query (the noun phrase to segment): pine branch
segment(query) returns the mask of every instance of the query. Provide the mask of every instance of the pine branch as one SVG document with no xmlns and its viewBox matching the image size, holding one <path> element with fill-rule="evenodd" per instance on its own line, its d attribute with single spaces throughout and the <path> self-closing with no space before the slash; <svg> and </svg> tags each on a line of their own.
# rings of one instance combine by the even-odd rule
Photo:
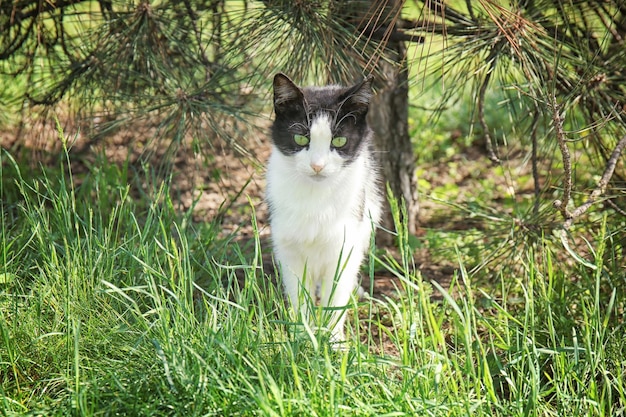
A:
<svg viewBox="0 0 626 417">
<path fill-rule="evenodd" d="M 437 15 L 450 22 L 467 26 L 475 25 L 476 23 L 473 19 L 469 18 L 462 13 L 458 11 L 452 7 L 439 0 L 423 0 L 422 3 Z"/>
<path fill-rule="evenodd" d="M 61 26 L 61 32 L 54 41 L 46 40 L 49 51 L 55 45 L 61 42 L 62 48 L 66 51 L 63 38 L 64 32 L 62 21 L 64 17 L 63 11 L 78 4 L 86 2 L 88 0 L 72 0 L 44 1 L 22 0 L 24 1 L 6 2 L 0 1 L 0 61 L 10 59 L 19 54 L 21 50 L 30 48 L 32 51 L 42 40 L 42 28 L 41 21 L 44 17 L 53 19 Z M 30 59 L 31 52 L 21 53 Z M 61 11 L 57 16 L 54 11 Z"/>
<path fill-rule="evenodd" d="M 401 41 L 406 42 L 423 43 L 425 40 L 424 36 L 411 33 L 412 28 L 400 28 L 393 26 L 391 28 L 388 26 L 383 26 L 372 29 L 368 27 L 361 31 L 361 33 L 371 39 L 388 42 L 397 42 Z"/>
<path fill-rule="evenodd" d="M 81 3 L 88 2 L 88 0 L 70 0 L 48 1 L 42 1 L 22 0 L 24 1 L 14 2 L 0 3 L 0 16 L 10 16 L 3 29 L 9 29 L 15 26 L 21 25 L 24 20 L 34 18 L 46 13 Z"/>
<path fill-rule="evenodd" d="M 497 164 L 501 162 L 494 149 L 491 136 L 489 132 L 489 128 L 486 122 L 484 114 L 485 100 L 485 94 L 497 61 L 497 51 L 494 49 L 488 58 L 489 67 L 481 85 L 479 90 L 478 103 L 478 113 L 479 121 L 483 130 L 483 136 L 489 159 L 495 164 Z M 497 46 L 493 47 L 497 49 Z"/>
</svg>

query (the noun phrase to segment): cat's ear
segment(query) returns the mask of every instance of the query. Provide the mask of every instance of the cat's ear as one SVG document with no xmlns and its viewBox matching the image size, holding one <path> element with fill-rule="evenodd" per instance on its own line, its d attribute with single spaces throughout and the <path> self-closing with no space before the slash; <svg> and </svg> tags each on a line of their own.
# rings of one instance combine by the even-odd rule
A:
<svg viewBox="0 0 626 417">
<path fill-rule="evenodd" d="M 352 112 L 367 113 L 370 101 L 373 95 L 372 88 L 372 76 L 368 76 L 358 83 L 348 89 L 344 94 L 345 100 L 343 104 L 348 106 Z"/>
<path fill-rule="evenodd" d="M 274 104 L 275 112 L 278 114 L 282 112 L 297 109 L 302 109 L 304 105 L 304 95 L 301 89 L 285 75 L 281 73 L 275 75 L 273 83 L 274 97 Z"/>
</svg>

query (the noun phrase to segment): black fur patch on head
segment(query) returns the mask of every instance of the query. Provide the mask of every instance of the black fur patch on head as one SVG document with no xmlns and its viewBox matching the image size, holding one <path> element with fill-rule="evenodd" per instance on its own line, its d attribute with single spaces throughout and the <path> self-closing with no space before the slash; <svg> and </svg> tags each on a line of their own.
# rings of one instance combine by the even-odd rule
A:
<svg viewBox="0 0 626 417">
<path fill-rule="evenodd" d="M 355 159 L 359 154 L 363 146 L 368 146 L 372 133 L 366 121 L 369 104 L 372 95 L 371 86 L 371 78 L 367 78 L 360 82 L 350 87 L 333 86 L 300 88 L 285 75 L 278 73 L 274 79 L 274 107 L 276 116 L 272 129 L 272 139 L 277 148 L 285 155 L 292 155 L 306 148 L 295 143 L 293 136 L 297 134 L 306 136 L 310 135 L 311 122 L 322 115 L 329 115 L 333 137 L 343 136 L 347 138 L 346 145 L 335 149 L 348 163 Z"/>
</svg>

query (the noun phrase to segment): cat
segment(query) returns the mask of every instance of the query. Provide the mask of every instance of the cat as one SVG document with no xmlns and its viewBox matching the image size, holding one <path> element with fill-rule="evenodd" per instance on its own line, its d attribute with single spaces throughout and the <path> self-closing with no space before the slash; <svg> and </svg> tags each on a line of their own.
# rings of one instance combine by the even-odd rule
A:
<svg viewBox="0 0 626 417">
<path fill-rule="evenodd" d="M 300 88 L 283 73 L 275 74 L 273 84 L 275 117 L 272 128 L 272 150 L 267 166 L 266 200 L 268 204 L 274 256 L 280 271 L 285 292 L 295 312 L 300 313 L 304 307 L 305 318 L 310 318 L 310 305 L 318 298 L 322 307 L 330 307 L 330 340 L 339 344 L 345 341 L 344 325 L 346 308 L 352 294 L 358 286 L 359 269 L 368 249 L 372 232 L 379 222 L 382 209 L 382 198 L 379 189 L 378 169 L 373 156 L 373 133 L 367 123 L 366 118 L 372 93 L 370 77 L 350 87 L 330 86 Z"/>
</svg>

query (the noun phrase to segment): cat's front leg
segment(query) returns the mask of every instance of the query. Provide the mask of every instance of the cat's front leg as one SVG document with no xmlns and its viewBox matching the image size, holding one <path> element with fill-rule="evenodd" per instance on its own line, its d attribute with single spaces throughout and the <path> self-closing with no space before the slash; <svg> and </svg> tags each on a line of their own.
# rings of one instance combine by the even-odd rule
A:
<svg viewBox="0 0 626 417">
<path fill-rule="evenodd" d="M 329 325 L 331 332 L 331 342 L 336 343 L 339 348 L 345 340 L 345 329 L 344 331 L 347 309 L 348 309 L 351 297 L 357 287 L 358 275 L 363 255 L 359 252 L 349 254 L 345 260 L 343 258 L 339 263 L 339 269 L 334 276 L 322 283 L 321 294 L 321 302 L 323 306 L 330 307 Z"/>
<path fill-rule="evenodd" d="M 292 253 L 288 250 L 283 250 L 278 260 L 283 287 L 296 321 L 301 320 L 309 324 L 311 316 L 311 312 L 315 302 L 316 292 L 317 285 L 307 272 L 307 262 L 297 253 Z"/>
</svg>

